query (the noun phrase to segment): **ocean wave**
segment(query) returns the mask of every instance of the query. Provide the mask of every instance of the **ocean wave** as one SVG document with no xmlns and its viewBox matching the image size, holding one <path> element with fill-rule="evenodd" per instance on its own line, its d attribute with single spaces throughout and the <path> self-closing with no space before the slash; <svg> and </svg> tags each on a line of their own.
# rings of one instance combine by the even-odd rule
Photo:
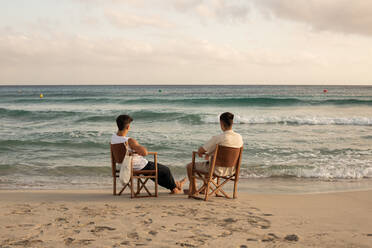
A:
<svg viewBox="0 0 372 248">
<path fill-rule="evenodd" d="M 100 149 L 104 148 L 108 149 L 108 143 L 103 143 L 86 140 L 81 139 L 77 140 L 73 138 L 75 134 L 71 133 L 71 139 L 65 139 L 56 141 L 34 140 L 36 139 L 30 140 L 0 140 L 0 150 L 5 151 L 17 151 L 25 147 L 29 148 L 30 147 L 36 148 L 37 147 L 52 149 L 55 148 L 72 148 L 70 149 L 77 148 L 81 149 L 84 148 L 88 148 L 92 149 L 95 148 Z"/>
<path fill-rule="evenodd" d="M 8 100 L 9 101 L 15 103 L 48 103 L 69 104 L 85 104 L 83 103 L 92 104 L 113 103 L 121 101 L 118 99 L 107 97 L 85 97 L 73 98 L 69 97 L 61 98 L 57 98 L 45 96 L 44 97 L 43 99 L 40 99 L 38 95 L 34 97 L 30 98 L 16 98 Z"/>
<path fill-rule="evenodd" d="M 174 99 L 159 99 L 139 98 L 135 99 L 125 100 L 120 103 L 125 104 L 171 104 L 194 105 L 199 105 L 222 106 L 265 106 L 269 107 L 274 106 L 282 106 L 305 105 L 372 105 L 372 100 L 356 99 L 321 99 L 317 100 L 311 99 L 289 98 L 258 97 L 246 97 L 242 98 L 196 98 Z"/>
<path fill-rule="evenodd" d="M 158 111 L 140 110 L 142 111 L 137 111 L 129 112 L 129 116 L 130 115 L 135 119 L 141 120 L 162 121 L 170 122 L 171 121 L 179 121 L 185 123 L 197 124 L 201 124 L 202 122 L 202 114 L 192 114 L 181 112 L 166 112 Z"/>
<path fill-rule="evenodd" d="M 168 122 L 177 121 L 182 123 L 195 124 L 193 125 L 202 124 L 202 115 L 198 114 L 191 114 L 180 112 L 164 112 L 160 111 L 142 110 L 137 111 L 126 111 L 126 114 L 129 114 L 133 119 L 137 121 L 154 122 Z M 117 114 L 113 114 L 108 116 L 106 115 L 91 115 L 84 117 L 80 118 L 75 122 L 115 122 Z"/>
<path fill-rule="evenodd" d="M 34 121 L 36 120 L 40 121 L 49 121 L 57 119 L 73 118 L 72 121 L 78 122 L 110 122 L 114 123 L 116 118 L 119 113 L 116 111 L 109 111 L 105 113 L 99 114 L 90 112 L 74 111 L 63 111 L 47 110 L 39 111 L 14 109 L 10 109 L 0 108 L 0 116 L 13 119 L 18 119 Z M 139 110 L 137 111 L 127 111 L 125 112 L 138 121 L 150 121 L 167 122 L 178 121 L 182 123 L 195 124 L 202 124 L 202 114 L 192 114 L 181 112 L 152 111 L 150 110 Z"/>
<path fill-rule="evenodd" d="M 372 126 L 372 118 L 368 117 L 337 117 L 315 116 L 243 116 L 235 115 L 234 124 L 267 124 L 290 125 L 334 125 L 367 126 Z M 52 110 L 36 111 L 0 108 L 0 115 L 6 118 L 27 120 L 34 121 L 49 121 L 59 119 L 72 118 L 72 121 L 79 123 L 80 122 L 91 122 L 95 123 L 102 122 L 110 122 L 114 123 L 116 117 L 119 113 L 116 111 L 111 111 L 100 114 L 90 112 L 72 111 L 54 111 Z M 219 123 L 219 117 L 216 115 L 212 115 L 205 113 L 190 113 L 171 111 L 135 110 L 137 111 L 126 111 L 126 113 L 132 116 L 136 121 L 155 122 L 177 122 L 195 125 L 206 124 L 215 124 Z"/>
<path fill-rule="evenodd" d="M 4 117 L 9 117 L 15 119 L 25 118 L 31 120 L 50 120 L 58 118 L 62 118 L 81 115 L 81 114 L 85 114 L 83 112 L 71 111 L 55 111 L 51 110 L 39 111 L 24 110 L 16 109 L 10 109 L 0 108 L 0 114 Z"/>
<path fill-rule="evenodd" d="M 47 103 L 70 104 L 110 104 L 133 105 L 149 105 L 153 104 L 162 105 L 172 105 L 211 106 L 260 106 L 264 107 L 287 106 L 299 106 L 306 105 L 304 106 L 331 105 L 363 105 L 372 106 L 372 100 L 363 98 L 357 99 L 359 98 L 312 98 L 282 97 L 284 98 L 276 97 L 236 97 L 232 98 L 226 97 L 212 97 L 190 98 L 183 98 L 175 97 L 177 98 L 155 97 L 151 96 L 145 97 L 129 98 L 115 96 L 111 97 L 77 97 L 73 98 L 69 97 L 64 98 L 46 97 L 39 99 L 38 97 L 30 98 L 17 98 L 7 100 L 16 103 Z"/>
<path fill-rule="evenodd" d="M 355 179 L 372 178 L 372 167 L 359 165 L 354 167 L 344 165 L 334 166 L 336 165 L 318 166 L 291 166 L 275 165 L 259 167 L 253 166 L 245 166 L 243 163 L 240 174 L 240 178 L 300 178 L 323 179 Z M 41 166 L 19 165 L 0 165 L 0 171 L 2 175 L 12 175 L 20 173 L 24 176 L 47 176 L 62 177 L 66 176 L 70 177 L 89 176 L 111 177 L 111 169 L 110 164 L 108 161 L 106 166 L 81 166 L 77 165 L 71 166 Z M 175 166 L 169 166 L 176 177 L 184 177 L 186 172 L 185 167 Z"/>
<path fill-rule="evenodd" d="M 263 168 L 254 167 L 252 168 L 246 167 L 241 169 L 241 173 L 240 174 L 242 178 L 277 178 L 275 177 L 284 178 L 288 177 L 303 178 L 330 179 L 353 179 L 372 178 L 372 168 L 367 165 L 352 166 L 344 165 L 337 165 L 328 164 L 330 165 L 316 166 L 304 166 L 306 167 L 298 166 L 276 166 L 278 165 L 267 166 Z"/>
<path fill-rule="evenodd" d="M 292 125 L 344 125 L 367 126 L 372 126 L 372 118 L 364 117 L 346 117 L 342 118 L 330 117 L 308 116 L 310 117 L 290 116 L 272 116 L 260 117 L 256 116 L 248 117 L 243 117 L 236 115 L 234 119 L 234 124 L 269 124 Z M 219 118 L 215 116 L 214 117 L 210 116 L 207 116 L 202 119 L 204 123 L 219 123 Z"/>
</svg>

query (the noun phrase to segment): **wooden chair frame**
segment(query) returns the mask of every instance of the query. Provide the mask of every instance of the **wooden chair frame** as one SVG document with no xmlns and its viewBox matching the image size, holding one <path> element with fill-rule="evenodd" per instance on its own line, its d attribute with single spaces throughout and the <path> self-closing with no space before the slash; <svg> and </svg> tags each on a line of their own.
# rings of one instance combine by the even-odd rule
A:
<svg viewBox="0 0 372 248">
<path fill-rule="evenodd" d="M 124 144 L 110 144 L 111 159 L 111 163 L 113 180 L 113 195 L 119 195 L 121 195 L 127 187 L 130 189 L 131 198 L 150 197 L 158 197 L 158 173 L 157 156 L 157 152 L 148 152 L 148 155 L 153 155 L 154 157 L 155 170 L 133 170 L 133 161 L 131 164 L 131 174 L 129 182 L 125 185 L 121 189 L 118 194 L 117 193 L 117 178 L 119 178 L 120 170 L 116 168 L 116 163 L 122 163 L 125 157 L 126 149 Z M 121 154 L 120 155 L 119 159 L 115 159 L 113 147 L 116 145 L 122 145 L 122 151 L 125 155 Z M 153 195 L 146 186 L 149 179 L 153 179 L 155 184 L 155 191 Z M 134 185 L 134 180 L 137 179 L 137 189 L 135 192 Z M 143 188 L 146 191 L 147 195 L 140 195 Z"/>
<path fill-rule="evenodd" d="M 215 194 L 216 197 L 225 197 L 231 199 L 231 198 L 222 188 L 227 182 L 232 181 L 234 182 L 233 198 L 236 199 L 237 197 L 237 186 L 239 177 L 241 162 L 243 147 L 239 148 L 234 148 L 216 145 L 216 149 L 213 157 L 212 157 L 208 172 L 200 171 L 195 168 L 195 160 L 197 153 L 196 151 L 193 151 L 192 158 L 192 173 L 191 180 L 196 182 L 196 179 L 202 180 L 203 184 L 199 189 L 197 189 L 194 195 L 189 195 L 189 197 L 199 199 L 203 199 L 207 201 L 209 196 Z M 235 167 L 235 173 L 231 175 L 227 176 L 219 176 L 214 173 L 216 167 Z M 224 151 L 228 158 L 227 159 L 221 158 L 221 154 L 219 154 L 219 151 Z M 204 194 L 204 197 L 199 197 L 198 194 Z M 226 154 L 229 150 L 234 154 Z M 221 193 L 222 195 L 218 194 Z"/>
</svg>

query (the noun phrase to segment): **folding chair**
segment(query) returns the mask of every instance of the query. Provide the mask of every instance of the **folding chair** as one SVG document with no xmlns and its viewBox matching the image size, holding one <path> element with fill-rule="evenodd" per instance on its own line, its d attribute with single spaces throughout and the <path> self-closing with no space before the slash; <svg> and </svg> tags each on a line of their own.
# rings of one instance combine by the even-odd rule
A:
<svg viewBox="0 0 372 248">
<path fill-rule="evenodd" d="M 195 167 L 195 159 L 197 152 L 194 151 L 192 157 L 192 174 L 191 178 L 194 182 L 196 178 L 197 179 L 202 180 L 203 184 L 195 193 L 194 195 L 190 195 L 190 197 L 199 199 L 203 199 L 203 198 L 198 196 L 200 194 L 204 194 L 204 199 L 207 202 L 209 196 L 215 194 L 215 196 L 223 196 L 227 198 L 231 198 L 222 188 L 227 182 L 232 181 L 234 182 L 233 199 L 237 198 L 237 185 L 239 178 L 239 176 L 243 147 L 239 148 L 233 148 L 220 145 L 216 145 L 216 149 L 211 161 L 208 172 L 197 170 Z M 216 175 L 214 172 L 216 167 L 234 167 L 235 171 L 232 175 L 222 176 Z M 218 194 L 222 192 L 222 195 Z"/>
<path fill-rule="evenodd" d="M 144 197 L 158 197 L 158 175 L 157 156 L 157 152 L 148 152 L 149 155 L 153 155 L 154 157 L 155 170 L 133 170 L 133 164 L 131 164 L 131 174 L 129 182 L 125 185 L 123 187 L 118 194 L 117 193 L 117 178 L 119 178 L 120 170 L 116 168 L 116 163 L 123 163 L 126 152 L 126 148 L 124 142 L 119 144 L 110 144 L 111 156 L 111 161 L 113 181 L 113 195 L 117 195 L 121 195 L 126 188 L 126 187 L 130 188 L 131 194 L 131 198 Z M 146 186 L 149 179 L 153 180 L 155 184 L 155 192 L 153 195 Z M 134 179 L 137 179 L 137 188 L 136 193 L 134 190 Z M 142 188 L 146 191 L 147 195 L 140 195 Z"/>
</svg>

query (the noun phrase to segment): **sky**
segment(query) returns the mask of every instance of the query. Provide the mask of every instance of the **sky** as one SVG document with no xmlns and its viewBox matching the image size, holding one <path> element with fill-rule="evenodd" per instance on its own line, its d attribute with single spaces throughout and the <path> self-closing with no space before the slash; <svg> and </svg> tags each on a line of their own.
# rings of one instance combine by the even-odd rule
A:
<svg viewBox="0 0 372 248">
<path fill-rule="evenodd" d="M 315 84 L 372 85 L 372 1 L 362 0 L 156 0 L 0 0 L 0 85 L 41 84 L 55 85 L 60 84 Z"/>
</svg>

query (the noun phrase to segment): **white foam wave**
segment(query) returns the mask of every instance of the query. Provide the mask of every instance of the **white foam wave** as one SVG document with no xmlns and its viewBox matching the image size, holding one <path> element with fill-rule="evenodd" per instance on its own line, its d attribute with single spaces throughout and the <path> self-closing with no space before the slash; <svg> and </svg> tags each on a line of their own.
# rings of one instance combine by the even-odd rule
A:
<svg viewBox="0 0 372 248">
<path fill-rule="evenodd" d="M 353 179 L 372 178 L 372 167 L 364 166 L 351 167 L 349 166 L 342 166 L 329 165 L 325 166 L 311 168 L 292 168 L 288 167 L 284 169 L 273 170 L 267 169 L 269 170 L 261 171 L 257 172 L 248 168 L 243 168 L 241 173 L 241 177 L 246 178 L 259 178 L 282 177 L 310 178 L 327 179 Z"/>
<path fill-rule="evenodd" d="M 239 124 L 272 124 L 295 125 L 344 125 L 367 126 L 372 126 L 372 118 L 364 117 L 337 118 L 331 117 L 307 116 L 309 117 L 299 116 L 257 116 L 243 117 L 236 115 L 234 119 L 234 123 Z M 202 120 L 206 123 L 219 123 L 219 117 L 206 116 Z"/>
</svg>

